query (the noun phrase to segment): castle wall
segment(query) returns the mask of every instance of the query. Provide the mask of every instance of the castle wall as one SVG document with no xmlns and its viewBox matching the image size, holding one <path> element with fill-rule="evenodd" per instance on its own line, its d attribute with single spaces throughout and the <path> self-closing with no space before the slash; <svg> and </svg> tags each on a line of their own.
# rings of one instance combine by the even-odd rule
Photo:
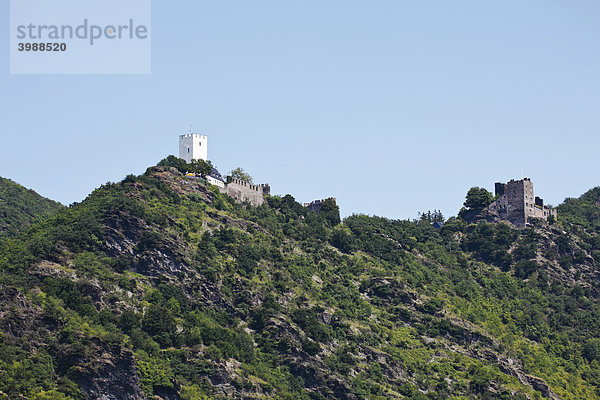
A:
<svg viewBox="0 0 600 400">
<path fill-rule="evenodd" d="M 547 219 L 550 215 L 557 219 L 557 210 L 555 209 L 550 208 L 547 206 L 543 206 L 535 205 L 533 209 L 529 212 L 528 218 L 538 218 Z"/>
<path fill-rule="evenodd" d="M 224 188 L 219 188 L 220 191 L 227 194 L 232 197 L 238 202 L 248 202 L 253 205 L 256 206 L 262 205 L 265 201 L 263 195 L 270 193 L 270 187 L 267 193 L 264 188 L 268 188 L 268 185 L 255 185 L 236 179 L 232 179 L 231 182 L 227 183 Z"/>
<path fill-rule="evenodd" d="M 198 134 L 188 133 L 190 134 L 179 135 L 179 157 L 190 163 L 192 159 L 199 160 L 197 159 L 207 160 L 207 136 Z"/>
</svg>

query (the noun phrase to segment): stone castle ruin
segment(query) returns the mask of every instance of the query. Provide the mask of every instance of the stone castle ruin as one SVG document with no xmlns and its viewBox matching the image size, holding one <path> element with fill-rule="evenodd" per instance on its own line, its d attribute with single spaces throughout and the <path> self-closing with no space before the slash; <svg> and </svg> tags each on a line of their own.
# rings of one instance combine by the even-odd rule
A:
<svg viewBox="0 0 600 400">
<path fill-rule="evenodd" d="M 318 214 L 320 210 L 322 204 L 327 200 L 331 200 L 336 201 L 336 199 L 332 197 L 325 199 L 315 200 L 309 203 L 304 203 L 303 206 L 310 212 L 315 212 Z"/>
<path fill-rule="evenodd" d="M 544 204 L 543 199 L 534 195 L 533 184 L 529 178 L 525 178 L 520 180 L 512 180 L 506 183 L 495 183 L 495 190 L 496 200 L 490 204 L 484 212 L 488 218 L 507 221 L 520 228 L 524 228 L 529 222 L 530 218 L 538 218 L 547 219 L 551 216 L 557 218 L 557 210 Z"/>
</svg>

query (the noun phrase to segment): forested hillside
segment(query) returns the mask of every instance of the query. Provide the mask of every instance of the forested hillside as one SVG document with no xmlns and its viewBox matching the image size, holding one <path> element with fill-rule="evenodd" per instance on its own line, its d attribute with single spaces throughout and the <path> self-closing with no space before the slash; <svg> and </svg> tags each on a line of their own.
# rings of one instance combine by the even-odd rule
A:
<svg viewBox="0 0 600 400">
<path fill-rule="evenodd" d="M 583 228 L 589 231 L 599 232 L 600 228 L 600 187 L 597 187 L 590 190 L 578 198 L 567 198 L 558 208 L 563 220 L 570 221 L 570 225 Z"/>
<path fill-rule="evenodd" d="M 8 179 L 0 177 L 0 241 L 7 237 L 15 236 L 29 227 L 36 219 L 45 217 L 59 210 L 63 205 L 41 196 L 32 190 L 26 188 Z"/>
<path fill-rule="evenodd" d="M 170 167 L 152 167 L 144 174 L 98 188 L 88 198 L 32 225 L 23 235 L 5 240 L 0 249 L 0 398 L 61 399 L 457 399 L 600 399 L 600 310 L 598 299 L 600 248 L 594 193 L 561 205 L 557 222 L 536 221 L 533 227 L 519 231 L 507 224 L 471 223 L 452 217 L 439 231 L 432 227 L 427 217 L 414 222 L 359 215 L 340 220 L 336 205 L 329 203 L 319 214 L 309 213 L 291 195 L 268 197 L 265 206 L 240 205 L 199 178 L 189 177 Z"/>
</svg>

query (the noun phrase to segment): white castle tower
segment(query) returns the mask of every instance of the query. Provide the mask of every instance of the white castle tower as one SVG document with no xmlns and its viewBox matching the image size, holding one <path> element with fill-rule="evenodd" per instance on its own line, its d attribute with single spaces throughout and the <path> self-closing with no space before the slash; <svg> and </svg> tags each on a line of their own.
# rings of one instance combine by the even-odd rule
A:
<svg viewBox="0 0 600 400">
<path fill-rule="evenodd" d="M 207 136 L 199 134 L 191 133 L 179 135 L 179 158 L 184 159 L 188 164 L 194 159 L 201 159 L 207 161 Z"/>
</svg>

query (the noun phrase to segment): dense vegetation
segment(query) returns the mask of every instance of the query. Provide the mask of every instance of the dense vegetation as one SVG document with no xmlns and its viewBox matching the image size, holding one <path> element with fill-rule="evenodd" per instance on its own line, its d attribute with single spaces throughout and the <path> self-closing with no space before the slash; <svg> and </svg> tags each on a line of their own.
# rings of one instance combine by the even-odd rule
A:
<svg viewBox="0 0 600 400">
<path fill-rule="evenodd" d="M 7 237 L 12 237 L 27 229 L 36 219 L 45 217 L 59 210 L 62 206 L 61 204 L 45 198 L 41 196 L 32 190 L 26 188 L 8 179 L 0 178 L 0 241 Z"/>
<path fill-rule="evenodd" d="M 535 399 L 553 396 L 563 399 L 600 399 L 600 313 L 597 282 L 600 242 L 595 227 L 593 194 L 561 205 L 558 223 L 535 222 L 537 226 L 519 231 L 507 224 L 469 223 L 451 217 L 439 231 L 429 224 L 442 215 L 427 213 L 417 221 L 401 221 L 355 214 L 341 223 L 336 203 L 326 202 L 318 213 L 309 213 L 291 196 L 271 197 L 260 207 L 238 204 L 199 178 L 184 176 L 165 165 L 95 190 L 87 199 L 31 226 L 22 236 L 6 241 L 0 249 L 0 397 L 44 399 L 120 398 L 208 399 L 231 398 L 315 399 L 332 398 L 365 399 Z"/>
<path fill-rule="evenodd" d="M 567 198 L 558 208 L 562 218 L 574 225 L 596 232 L 600 231 L 600 187 L 596 187 L 588 191 L 579 198 Z"/>
</svg>

